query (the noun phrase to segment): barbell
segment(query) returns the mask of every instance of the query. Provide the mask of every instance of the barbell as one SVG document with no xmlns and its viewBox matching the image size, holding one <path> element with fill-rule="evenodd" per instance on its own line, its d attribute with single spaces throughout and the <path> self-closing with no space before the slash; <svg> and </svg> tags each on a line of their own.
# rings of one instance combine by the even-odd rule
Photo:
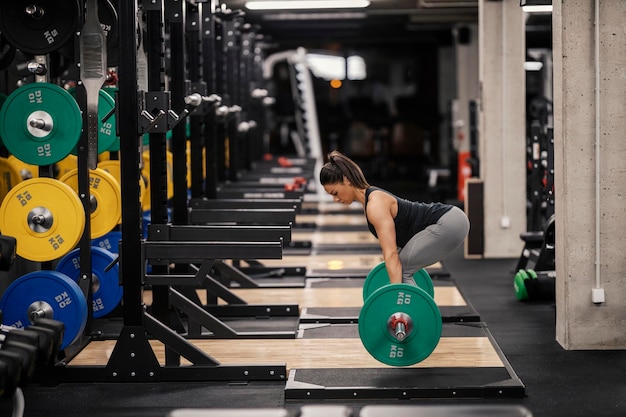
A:
<svg viewBox="0 0 626 417">
<path fill-rule="evenodd" d="M 441 337 L 442 327 L 441 313 L 432 296 L 422 288 L 407 284 L 390 284 L 388 278 L 385 282 L 380 276 L 386 274 L 386 270 L 378 265 L 368 275 L 368 295 L 360 312 L 358 322 L 358 329 L 361 342 L 365 348 L 376 360 L 391 366 L 409 366 L 420 362 L 429 357 L 438 344 Z M 425 276 L 419 273 L 420 278 Z"/>
</svg>

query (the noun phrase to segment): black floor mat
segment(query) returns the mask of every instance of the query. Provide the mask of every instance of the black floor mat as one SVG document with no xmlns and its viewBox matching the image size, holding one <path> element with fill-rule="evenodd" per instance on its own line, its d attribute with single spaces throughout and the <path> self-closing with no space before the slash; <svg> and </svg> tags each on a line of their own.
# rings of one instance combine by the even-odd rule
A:
<svg viewBox="0 0 626 417">
<path fill-rule="evenodd" d="M 368 399 L 453 398 L 518 398 L 524 396 L 524 385 L 516 378 L 512 378 L 506 367 L 498 368 L 441 368 L 393 369 L 308 369 L 291 371 L 285 389 L 286 400 L 324 400 L 339 399 L 348 400 L 357 398 L 361 400 Z"/>
<path fill-rule="evenodd" d="M 481 323 L 473 324 L 449 324 L 443 326 L 442 337 L 487 337 L 503 363 L 503 367 L 447 367 L 354 369 L 291 369 L 285 389 L 285 400 L 374 399 L 430 398 L 522 398 L 525 394 L 525 386 L 511 367 L 485 325 Z M 303 329 L 301 337 L 358 337 L 357 325 L 321 325 Z"/>
</svg>

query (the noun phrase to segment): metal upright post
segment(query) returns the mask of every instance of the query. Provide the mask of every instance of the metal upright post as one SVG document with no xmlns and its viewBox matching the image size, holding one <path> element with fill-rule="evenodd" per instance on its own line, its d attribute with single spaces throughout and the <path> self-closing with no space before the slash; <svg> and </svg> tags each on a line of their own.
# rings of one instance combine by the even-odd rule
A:
<svg viewBox="0 0 626 417">
<path fill-rule="evenodd" d="M 120 42 L 119 46 L 118 89 L 116 100 L 116 116 L 118 131 L 120 138 L 120 158 L 122 201 L 122 244 L 120 244 L 120 276 L 124 288 L 123 297 L 123 327 L 107 365 L 102 371 L 101 379 L 114 381 L 132 379 L 139 381 L 156 380 L 159 374 L 159 364 L 148 340 L 147 333 L 144 328 L 143 273 L 141 242 L 142 230 L 141 219 L 139 154 L 138 149 L 140 130 L 138 116 L 139 99 L 138 90 L 137 42 Z M 136 39 L 137 31 L 137 15 L 138 5 L 136 0 L 120 1 L 118 12 L 118 30 L 120 39 Z M 131 367 L 133 371 L 129 374 Z"/>
<path fill-rule="evenodd" d="M 226 103 L 229 108 L 229 113 L 227 117 L 227 126 L 226 130 L 228 139 L 228 174 L 227 179 L 233 182 L 237 181 L 240 170 L 239 158 L 240 158 L 238 125 L 240 120 L 241 113 L 235 109 L 242 104 L 238 102 L 239 94 L 239 61 L 240 56 L 239 33 L 241 21 L 239 17 L 232 12 L 223 16 L 223 22 L 224 50 L 226 61 L 225 65 L 226 95 L 227 99 Z"/>
<path fill-rule="evenodd" d="M 202 70 L 203 78 L 207 85 L 208 94 L 218 93 L 216 79 L 216 65 L 215 58 L 216 54 L 215 43 L 215 32 L 216 28 L 214 11 L 215 9 L 216 0 L 211 0 L 203 5 L 201 10 L 202 30 L 202 49 L 203 65 Z M 206 150 L 205 161 L 206 168 L 204 193 L 207 199 L 215 199 L 217 194 L 218 176 L 218 169 L 217 124 L 215 112 L 213 108 L 212 111 L 207 112 L 204 122 L 204 130 Z"/>
<path fill-rule="evenodd" d="M 203 42 L 204 36 L 201 35 L 204 25 L 202 18 L 204 5 L 202 2 L 195 5 L 189 5 L 187 8 L 187 21 L 186 21 L 188 60 L 188 73 L 192 90 L 206 96 L 208 93 L 206 87 L 206 83 L 202 79 L 203 61 L 200 59 L 203 48 Z M 202 106 L 201 111 L 197 111 L 190 115 L 190 134 L 188 139 L 189 143 L 190 170 L 189 168 L 191 198 L 201 198 L 203 195 L 204 170 L 203 169 L 203 151 L 205 147 L 204 126 L 203 128 L 206 111 L 206 106 Z"/>
<path fill-rule="evenodd" d="M 137 52 L 135 42 L 119 42 L 119 58 L 120 64 L 118 70 L 119 78 L 116 104 L 117 110 L 117 123 L 120 139 L 121 185 L 123 198 L 122 203 L 122 244 L 120 251 L 122 261 L 120 265 L 120 273 L 123 278 L 124 290 L 123 300 L 124 308 L 124 324 L 130 326 L 141 326 L 143 314 L 141 248 L 140 241 L 142 232 L 139 178 L 140 178 L 138 145 L 139 139 L 139 127 L 137 113 L 138 94 L 137 87 Z M 125 1 L 119 3 L 119 39 L 135 39 L 137 23 L 137 1 Z"/>
<path fill-rule="evenodd" d="M 165 88 L 165 67 L 164 56 L 165 45 L 164 22 L 164 0 L 158 0 L 153 2 L 145 2 L 146 23 L 147 65 L 148 71 L 147 78 L 149 94 L 146 103 L 149 111 L 153 110 L 150 96 L 157 102 L 159 97 L 166 97 L 161 94 Z M 150 218 L 152 224 L 166 224 L 169 220 L 168 212 L 167 179 L 167 153 L 166 130 L 160 125 L 158 130 L 149 133 L 149 147 L 150 169 L 149 175 L 150 187 Z M 155 317 L 165 323 L 169 323 L 169 295 L 167 286 L 153 287 L 153 296 L 152 311 Z M 179 364 L 179 357 L 166 346 L 166 363 L 170 365 Z M 152 265 L 152 272 L 164 274 L 168 272 L 168 265 Z M 169 103 L 163 100 L 156 107 L 165 111 L 169 110 Z"/>
<path fill-rule="evenodd" d="M 216 91 L 222 100 L 222 105 L 218 110 L 226 109 L 231 103 L 226 84 L 226 60 L 225 25 L 226 23 L 222 13 L 216 14 L 215 27 L 215 45 L 214 52 L 215 70 L 214 74 Z M 216 115 L 216 138 L 215 142 L 217 159 L 217 183 L 226 181 L 228 178 L 227 172 L 228 168 L 227 159 L 227 141 L 228 137 L 227 126 L 227 115 L 220 111 L 219 115 Z"/>
<path fill-rule="evenodd" d="M 166 0 L 165 7 L 166 24 L 169 28 L 170 54 L 170 79 L 169 88 L 171 92 L 171 106 L 176 114 L 181 114 L 185 106 L 185 97 L 187 93 L 186 56 L 185 52 L 186 48 L 186 23 L 186 2 L 177 0 Z M 186 117 L 176 123 L 172 130 L 172 135 L 169 146 L 173 156 L 172 169 L 173 194 L 171 219 L 173 224 L 187 224 L 187 177 L 186 144 L 187 140 L 186 127 Z"/>
</svg>

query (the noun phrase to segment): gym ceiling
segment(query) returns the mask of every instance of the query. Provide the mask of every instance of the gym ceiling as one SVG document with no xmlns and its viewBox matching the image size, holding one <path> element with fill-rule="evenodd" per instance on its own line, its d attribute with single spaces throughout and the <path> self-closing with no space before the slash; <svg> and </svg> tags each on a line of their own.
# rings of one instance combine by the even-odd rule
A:
<svg viewBox="0 0 626 417">
<path fill-rule="evenodd" d="M 322 49 L 339 51 L 349 49 L 369 48 L 402 49 L 409 47 L 450 45 L 453 40 L 453 28 L 465 24 L 478 23 L 478 0 L 371 0 L 369 7 L 362 9 L 307 10 L 280 10 L 262 11 L 250 10 L 245 7 L 246 0 L 223 0 L 220 4 L 232 10 L 240 10 L 245 13 L 246 21 L 259 27 L 259 32 L 264 35 L 270 49 L 281 50 L 303 47 L 313 50 Z M 527 46 L 530 48 L 551 48 L 551 16 L 547 14 L 536 14 L 526 16 Z"/>
</svg>

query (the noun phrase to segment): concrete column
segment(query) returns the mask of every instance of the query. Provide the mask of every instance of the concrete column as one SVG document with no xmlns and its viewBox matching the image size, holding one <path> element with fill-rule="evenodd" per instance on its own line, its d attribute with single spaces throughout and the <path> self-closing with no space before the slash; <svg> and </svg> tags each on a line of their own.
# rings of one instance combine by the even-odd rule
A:
<svg viewBox="0 0 626 417">
<path fill-rule="evenodd" d="M 523 245 L 518 235 L 526 229 L 525 109 L 525 75 L 523 67 L 525 56 L 525 25 L 524 16 L 518 0 L 507 0 L 497 1 L 479 0 L 479 73 L 481 92 L 480 126 L 479 131 L 480 178 L 484 181 L 484 256 L 491 258 L 519 256 Z"/>
<path fill-rule="evenodd" d="M 626 17 L 626 2 L 611 0 L 553 0 L 554 112 L 555 156 L 556 269 L 557 275 L 556 298 L 557 310 L 556 339 L 565 349 L 615 349 L 626 348 L 626 333 L 623 328 L 626 315 L 626 282 L 624 278 L 626 266 L 626 33 L 623 28 Z M 597 288 L 600 293 L 604 292 L 605 302 L 592 303 L 592 289 Z M 596 26 L 596 4 L 599 18 Z"/>
</svg>

